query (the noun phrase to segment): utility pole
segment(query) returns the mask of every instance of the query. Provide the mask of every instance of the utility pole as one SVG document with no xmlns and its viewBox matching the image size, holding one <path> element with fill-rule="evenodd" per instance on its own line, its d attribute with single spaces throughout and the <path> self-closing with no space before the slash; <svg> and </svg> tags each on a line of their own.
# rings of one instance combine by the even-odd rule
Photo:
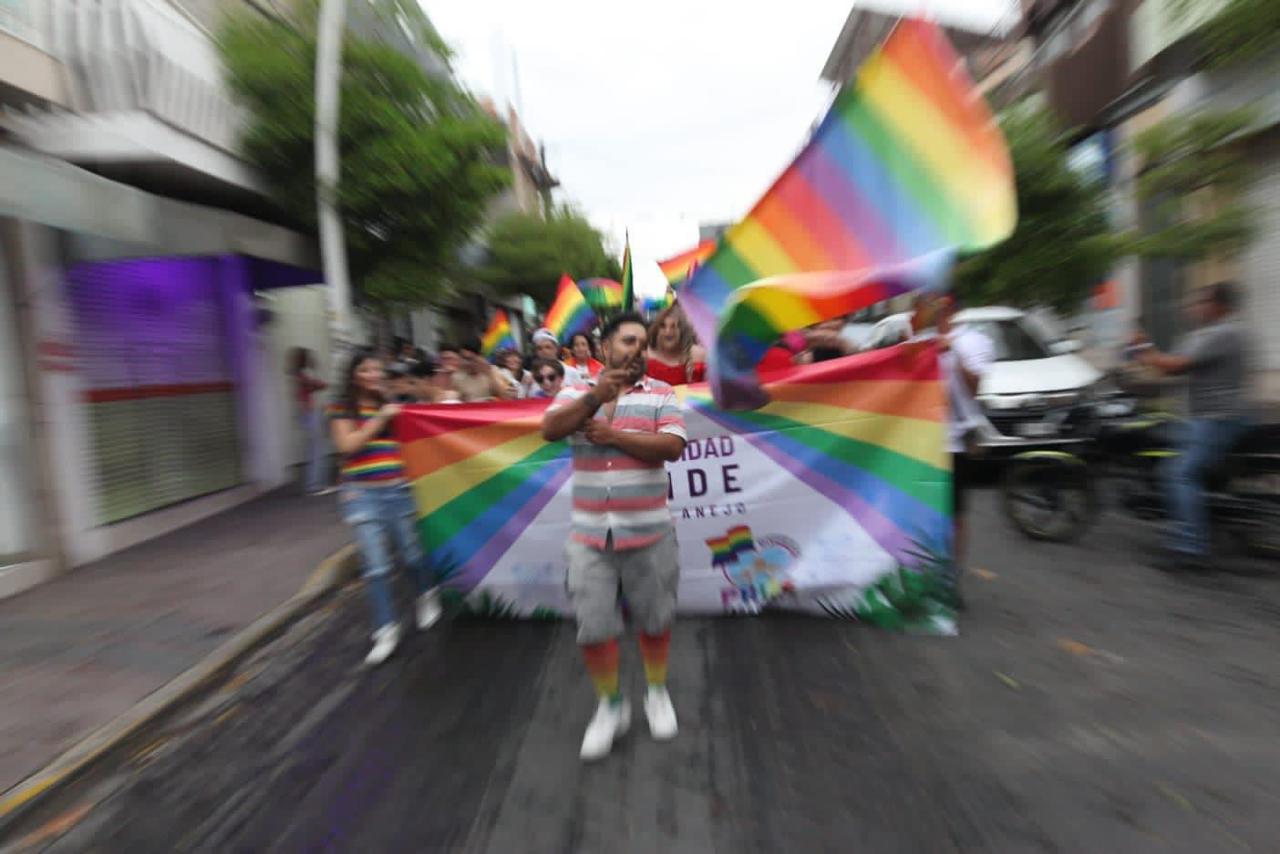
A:
<svg viewBox="0 0 1280 854">
<path fill-rule="evenodd" d="M 340 82 L 342 70 L 342 43 L 345 24 L 345 0 L 322 0 L 318 21 L 316 66 L 315 165 L 318 217 L 324 277 L 328 287 L 331 352 L 335 378 L 339 377 L 350 347 L 351 335 L 351 293 L 342 220 L 337 207 L 339 178 L 338 128 L 340 109 Z"/>
</svg>

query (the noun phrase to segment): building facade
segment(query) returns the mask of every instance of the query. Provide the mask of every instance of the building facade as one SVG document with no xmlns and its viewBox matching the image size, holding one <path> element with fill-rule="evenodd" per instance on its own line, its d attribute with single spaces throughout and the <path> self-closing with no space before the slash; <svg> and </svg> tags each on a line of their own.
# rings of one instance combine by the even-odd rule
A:
<svg viewBox="0 0 1280 854">
<path fill-rule="evenodd" d="M 261 181 L 235 151 L 242 118 L 222 86 L 220 65 L 208 33 L 190 9 L 160 0 L 99 3 L 86 0 L 7 0 L 0 11 L 0 358 L 0 597 L 286 484 L 301 446 L 292 435 L 283 353 L 292 346 L 327 342 L 324 314 L 291 308 L 316 303 L 319 261 L 313 240 L 275 223 Z"/>
</svg>

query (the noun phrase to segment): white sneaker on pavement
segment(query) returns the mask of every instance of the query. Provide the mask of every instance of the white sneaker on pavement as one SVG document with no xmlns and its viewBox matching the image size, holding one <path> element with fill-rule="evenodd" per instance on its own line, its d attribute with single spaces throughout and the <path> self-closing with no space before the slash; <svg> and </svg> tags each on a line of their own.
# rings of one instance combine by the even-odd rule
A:
<svg viewBox="0 0 1280 854">
<path fill-rule="evenodd" d="M 592 761 L 600 759 L 608 755 L 616 739 L 621 738 L 628 731 L 630 724 L 630 706 L 626 698 L 615 704 L 608 699 L 602 698 L 599 702 L 596 712 L 586 730 L 580 752 L 581 760 Z"/>
<path fill-rule="evenodd" d="M 419 630 L 427 630 L 441 618 L 443 612 L 438 588 L 434 588 L 418 596 L 416 604 L 416 625 Z"/>
<path fill-rule="evenodd" d="M 400 638 L 400 625 L 392 623 L 383 626 L 376 630 L 373 636 L 374 645 L 366 657 L 365 664 L 372 667 L 382 664 L 397 648 Z"/>
<path fill-rule="evenodd" d="M 678 730 L 677 718 L 668 692 L 665 686 L 650 686 L 647 691 L 644 704 L 645 711 L 650 731 L 653 738 L 659 741 L 666 741 L 676 737 Z"/>
</svg>

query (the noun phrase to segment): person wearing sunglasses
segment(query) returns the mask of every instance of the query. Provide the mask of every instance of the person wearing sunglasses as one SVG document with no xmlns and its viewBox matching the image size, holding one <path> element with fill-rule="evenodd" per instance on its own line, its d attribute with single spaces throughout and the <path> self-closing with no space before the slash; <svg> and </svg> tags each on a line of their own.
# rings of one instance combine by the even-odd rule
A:
<svg viewBox="0 0 1280 854">
<path fill-rule="evenodd" d="M 565 372 L 564 366 L 559 360 L 538 358 L 533 361 L 532 370 L 534 381 L 534 389 L 529 396 L 533 398 L 554 398 L 559 392 L 564 384 Z"/>
</svg>

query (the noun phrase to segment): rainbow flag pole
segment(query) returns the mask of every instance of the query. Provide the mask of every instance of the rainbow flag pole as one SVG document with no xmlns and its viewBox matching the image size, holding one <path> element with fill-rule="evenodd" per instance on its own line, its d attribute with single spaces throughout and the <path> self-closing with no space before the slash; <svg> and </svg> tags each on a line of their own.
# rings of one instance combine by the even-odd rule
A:
<svg viewBox="0 0 1280 854">
<path fill-rule="evenodd" d="M 622 264 L 621 282 L 623 290 L 622 294 L 621 311 L 626 312 L 634 311 L 635 303 L 633 275 L 633 271 L 629 241 L 629 230 L 626 234 Z"/>
<path fill-rule="evenodd" d="M 481 341 L 482 354 L 488 359 L 501 349 L 508 348 L 514 349 L 516 345 L 507 314 L 504 309 L 498 309 L 494 314 L 487 329 L 483 335 Z"/>
<path fill-rule="evenodd" d="M 595 323 L 597 319 L 579 288 L 568 274 L 564 274 L 560 280 L 555 298 L 546 315 L 545 324 L 557 337 L 562 345 L 567 344 L 570 336 L 576 333 L 589 331 Z"/>
<path fill-rule="evenodd" d="M 942 287 L 956 252 L 983 250 L 1010 236 L 1017 220 L 1013 170 L 1003 135 L 956 53 L 937 24 L 904 18 L 840 93 L 808 143 L 742 221 L 733 226 L 681 290 L 680 300 L 702 341 L 710 348 L 708 375 L 718 403 L 729 408 L 754 408 L 766 402 L 753 368 L 783 333 L 857 310 L 921 287 Z"/>
</svg>

